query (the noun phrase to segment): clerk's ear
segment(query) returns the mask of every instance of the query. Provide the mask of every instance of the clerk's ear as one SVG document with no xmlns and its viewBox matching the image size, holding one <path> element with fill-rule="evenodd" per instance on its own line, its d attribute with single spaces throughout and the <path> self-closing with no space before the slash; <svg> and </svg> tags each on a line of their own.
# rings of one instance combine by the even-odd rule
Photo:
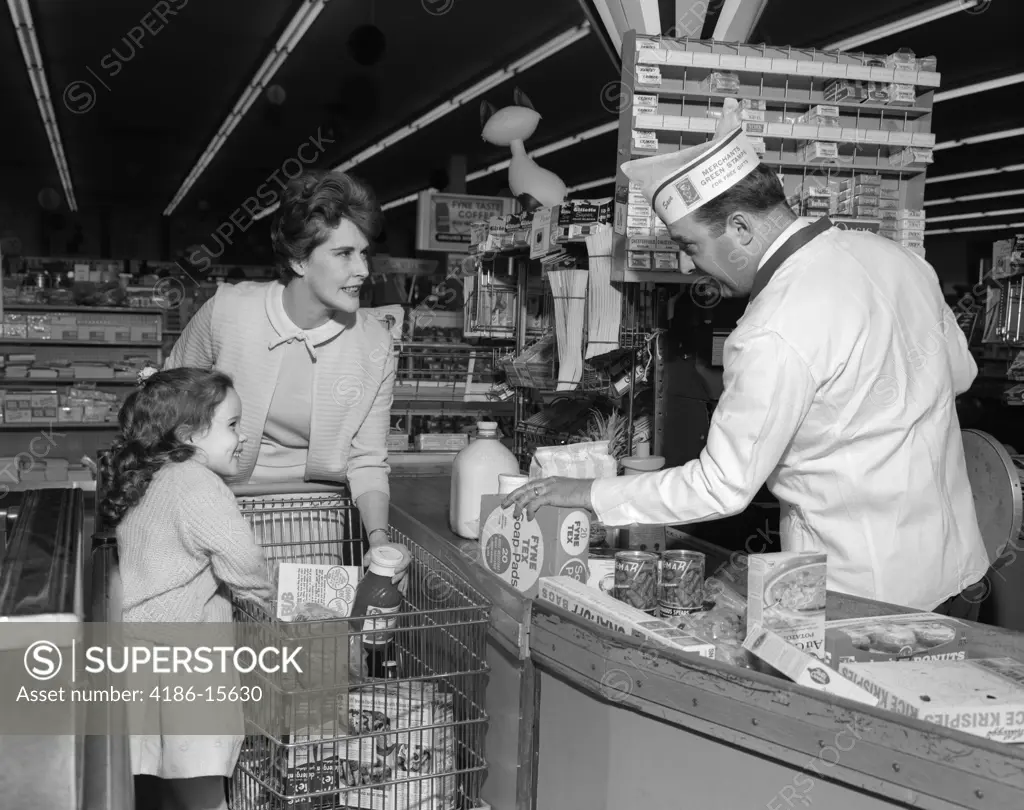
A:
<svg viewBox="0 0 1024 810">
<path fill-rule="evenodd" d="M 729 229 L 733 230 L 740 245 L 744 246 L 748 246 L 752 243 L 756 236 L 756 223 L 750 215 L 743 211 L 738 211 L 729 216 L 727 222 Z"/>
<path fill-rule="evenodd" d="M 304 262 L 300 262 L 292 261 L 290 264 L 290 268 L 295 275 L 299 277 L 304 277 L 306 274 L 306 267 Z"/>
<path fill-rule="evenodd" d="M 182 425 L 175 428 L 174 434 L 177 441 L 183 444 L 192 444 L 193 434 L 191 430 L 186 426 Z"/>
</svg>

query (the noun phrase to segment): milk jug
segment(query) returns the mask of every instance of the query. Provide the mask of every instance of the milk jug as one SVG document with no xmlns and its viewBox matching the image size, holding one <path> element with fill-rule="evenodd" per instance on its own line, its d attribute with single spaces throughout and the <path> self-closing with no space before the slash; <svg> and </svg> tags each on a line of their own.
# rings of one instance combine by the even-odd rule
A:
<svg viewBox="0 0 1024 810">
<path fill-rule="evenodd" d="M 479 526 L 482 496 L 499 493 L 499 475 L 518 475 L 520 471 L 517 459 L 501 442 L 497 422 L 477 422 L 477 438 L 456 455 L 452 469 L 449 518 L 452 531 L 459 536 L 468 539 L 479 539 Z"/>
</svg>

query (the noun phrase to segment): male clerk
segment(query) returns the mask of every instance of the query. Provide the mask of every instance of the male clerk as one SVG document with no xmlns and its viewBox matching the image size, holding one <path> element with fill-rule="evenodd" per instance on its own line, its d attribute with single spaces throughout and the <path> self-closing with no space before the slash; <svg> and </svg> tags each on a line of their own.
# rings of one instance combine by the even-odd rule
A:
<svg viewBox="0 0 1024 810">
<path fill-rule="evenodd" d="M 541 504 L 590 508 L 605 525 L 678 524 L 731 516 L 745 509 L 764 481 L 782 504 L 782 548 L 787 550 L 827 552 L 830 590 L 971 619 L 977 617 L 978 599 L 971 599 L 990 566 L 977 523 L 954 399 L 969 387 L 978 371 L 930 265 L 910 251 L 876 235 L 834 228 L 826 216 L 809 226 L 791 213 L 776 172 L 763 165 L 739 128 L 736 100 L 728 99 L 716 140 L 691 149 L 630 162 L 622 165 L 699 270 L 718 280 L 726 296 L 749 296 L 749 304 L 724 348 L 724 388 L 701 457 L 679 467 L 641 475 L 588 480 L 545 478 L 519 489 L 506 500 L 531 514 Z"/>
</svg>

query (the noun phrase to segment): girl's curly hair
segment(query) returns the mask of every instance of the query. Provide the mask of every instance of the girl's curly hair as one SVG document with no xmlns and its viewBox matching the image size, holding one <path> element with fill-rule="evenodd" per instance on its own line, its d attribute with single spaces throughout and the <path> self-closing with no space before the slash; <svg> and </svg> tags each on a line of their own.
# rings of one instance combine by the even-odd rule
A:
<svg viewBox="0 0 1024 810">
<path fill-rule="evenodd" d="M 128 511 L 143 498 L 156 472 L 169 463 L 181 462 L 192 458 L 196 449 L 185 442 L 190 435 L 209 429 L 216 408 L 223 402 L 233 385 L 231 378 L 222 372 L 191 368 L 178 368 L 153 374 L 135 391 L 128 396 L 119 413 L 120 432 L 102 461 L 105 490 L 99 513 L 111 526 L 116 526 Z"/>
</svg>

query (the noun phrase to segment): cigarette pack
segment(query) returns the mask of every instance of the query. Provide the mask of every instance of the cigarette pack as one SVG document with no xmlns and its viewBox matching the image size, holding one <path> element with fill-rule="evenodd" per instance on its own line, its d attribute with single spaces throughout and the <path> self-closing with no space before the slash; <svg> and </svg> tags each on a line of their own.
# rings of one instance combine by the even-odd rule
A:
<svg viewBox="0 0 1024 810">
<path fill-rule="evenodd" d="M 810 552 L 781 552 L 748 555 L 747 627 L 748 632 L 756 625 L 772 630 L 799 649 L 821 658 L 824 654 L 827 557 L 824 553 Z"/>
<path fill-rule="evenodd" d="M 845 190 L 859 186 L 881 186 L 883 180 L 881 175 L 861 174 L 848 179 L 842 180 L 841 189 Z"/>
<path fill-rule="evenodd" d="M 806 199 L 818 197 L 828 199 L 833 197 L 834 193 L 831 188 L 813 185 L 809 186 L 805 185 L 802 191 L 803 198 Z"/>
<path fill-rule="evenodd" d="M 851 662 L 870 662 L 934 660 L 963 660 L 968 657 L 969 626 L 957 620 L 931 613 L 924 612 L 829 621 L 825 626 L 825 661 L 834 667 Z"/>
<path fill-rule="evenodd" d="M 1008 658 L 984 658 L 972 660 L 945 660 L 913 661 L 895 665 L 891 663 L 843 663 L 839 668 L 845 676 L 878 697 L 878 707 L 1003 743 L 1024 742 L 1024 664 Z"/>
<path fill-rule="evenodd" d="M 679 270 L 679 252 L 674 252 L 668 253 L 662 252 L 654 253 L 654 269 L 659 270 Z"/>
<path fill-rule="evenodd" d="M 764 110 L 756 109 L 751 109 L 744 107 L 740 109 L 740 117 L 741 121 L 760 122 L 765 122 L 766 118 L 766 113 Z"/>
<path fill-rule="evenodd" d="M 909 147 L 889 155 L 889 165 L 903 167 L 924 167 L 934 162 L 932 149 L 927 148 Z"/>
<path fill-rule="evenodd" d="M 838 79 L 830 82 L 826 84 L 824 93 L 825 100 L 831 102 L 849 101 L 853 102 L 862 101 L 867 98 L 867 91 L 862 82 L 845 79 Z"/>
<path fill-rule="evenodd" d="M 855 684 L 838 672 L 822 663 L 819 659 L 798 649 L 776 633 L 755 623 L 750 629 L 744 642 L 743 647 L 796 683 L 803 686 L 848 699 L 874 706 L 878 704 L 878 698 Z"/>
<path fill-rule="evenodd" d="M 916 102 L 916 93 L 913 85 L 895 84 L 890 84 L 888 88 L 889 104 L 912 105 Z"/>
<path fill-rule="evenodd" d="M 632 269 L 636 269 L 647 270 L 652 269 L 652 256 L 651 252 L 632 251 L 628 251 L 628 266 Z"/>
<path fill-rule="evenodd" d="M 901 237 L 898 242 L 904 247 L 908 248 L 923 249 L 924 247 L 924 242 L 920 239 L 909 239 Z"/>
<path fill-rule="evenodd" d="M 653 617 L 609 595 L 566 576 L 541 578 L 538 598 L 553 604 L 599 626 L 633 637 L 650 640 L 655 645 L 707 658 L 715 658 L 714 645 L 693 636 L 661 619 Z"/>
<path fill-rule="evenodd" d="M 866 100 L 882 103 L 888 103 L 890 99 L 889 84 L 884 82 L 871 81 L 867 83 L 867 96 Z"/>
<path fill-rule="evenodd" d="M 627 227 L 632 228 L 650 228 L 653 223 L 653 218 L 651 215 L 641 216 L 629 215 L 627 218 Z"/>
<path fill-rule="evenodd" d="M 834 143 L 814 142 L 808 144 L 804 147 L 802 152 L 803 160 L 809 162 L 837 158 L 839 154 L 838 149 L 838 145 Z"/>
<path fill-rule="evenodd" d="M 766 154 L 767 148 L 765 140 L 760 137 L 750 137 L 747 139 L 757 154 L 762 157 Z"/>
<path fill-rule="evenodd" d="M 536 596 L 540 577 L 559 575 L 586 582 L 590 526 L 589 514 L 581 510 L 545 506 L 538 509 L 531 521 L 524 512 L 516 519 L 513 506 L 502 508 L 503 495 L 485 495 L 481 500 L 480 561 L 485 568 L 527 596 Z"/>
</svg>

